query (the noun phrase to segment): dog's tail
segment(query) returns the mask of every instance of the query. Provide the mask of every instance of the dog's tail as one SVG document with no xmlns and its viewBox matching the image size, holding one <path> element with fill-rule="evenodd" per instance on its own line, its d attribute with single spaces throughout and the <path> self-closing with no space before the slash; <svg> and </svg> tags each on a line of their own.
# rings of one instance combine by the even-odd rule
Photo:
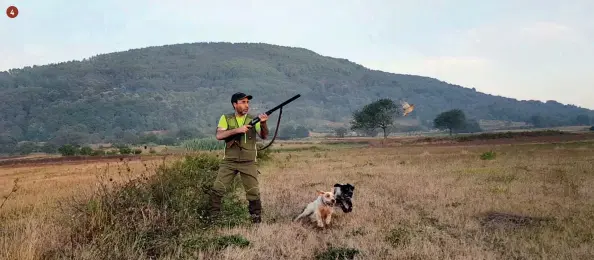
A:
<svg viewBox="0 0 594 260">
<path fill-rule="evenodd" d="M 293 219 L 293 223 L 294 222 L 298 220 L 303 217 L 308 216 L 310 215 L 308 213 L 307 215 L 305 211 L 307 208 L 307 206 L 303 208 L 300 214 Z"/>
</svg>

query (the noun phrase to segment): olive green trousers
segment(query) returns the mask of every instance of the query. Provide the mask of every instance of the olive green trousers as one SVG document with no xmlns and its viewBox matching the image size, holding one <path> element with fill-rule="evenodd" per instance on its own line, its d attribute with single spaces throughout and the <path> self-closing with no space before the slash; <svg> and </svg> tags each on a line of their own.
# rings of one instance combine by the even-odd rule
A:
<svg viewBox="0 0 594 260">
<path fill-rule="evenodd" d="M 229 160 L 223 160 L 219 167 L 218 173 L 213 185 L 213 193 L 222 197 L 224 194 L 230 188 L 234 178 L 239 173 L 246 195 L 246 199 L 250 201 L 260 200 L 259 182 L 258 177 L 259 173 L 257 169 L 257 166 L 254 161 L 242 162 L 237 162 Z"/>
</svg>

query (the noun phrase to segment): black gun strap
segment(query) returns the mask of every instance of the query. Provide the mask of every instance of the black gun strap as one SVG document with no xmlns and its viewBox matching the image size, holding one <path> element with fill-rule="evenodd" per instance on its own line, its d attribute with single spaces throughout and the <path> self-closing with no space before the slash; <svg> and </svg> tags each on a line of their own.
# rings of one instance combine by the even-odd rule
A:
<svg viewBox="0 0 594 260">
<path fill-rule="evenodd" d="M 260 151 L 266 149 L 273 143 L 277 135 L 279 128 L 281 118 L 282 114 L 282 106 L 279 110 L 279 115 L 275 129 L 275 132 L 271 141 L 265 146 L 257 150 Z"/>
<path fill-rule="evenodd" d="M 275 132 L 271 141 L 265 146 L 261 148 L 253 149 L 247 148 L 240 146 L 240 149 L 253 151 L 254 150 L 261 151 L 266 149 L 273 143 L 277 136 L 278 130 L 279 132 L 279 127 L 282 114 L 282 107 L 280 107 L 279 111 L 279 115 L 275 129 Z"/>
</svg>

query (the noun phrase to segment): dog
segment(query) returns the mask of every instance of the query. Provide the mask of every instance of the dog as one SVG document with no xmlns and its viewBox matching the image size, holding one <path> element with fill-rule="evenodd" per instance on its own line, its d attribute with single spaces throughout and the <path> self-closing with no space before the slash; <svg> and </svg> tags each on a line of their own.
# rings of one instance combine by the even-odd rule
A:
<svg viewBox="0 0 594 260">
<path fill-rule="evenodd" d="M 353 203 L 352 205 L 352 200 L 354 193 L 355 187 L 352 185 L 348 183 L 345 184 L 337 183 L 335 185 L 334 183 L 333 193 L 336 200 L 336 205 L 340 206 L 340 207 L 344 213 L 348 213 L 352 211 Z"/>
<path fill-rule="evenodd" d="M 316 190 L 318 196 L 315 200 L 309 203 L 304 209 L 293 221 L 294 222 L 304 217 L 309 216 L 312 222 L 317 222 L 317 226 L 321 228 L 330 224 L 336 201 L 334 195 L 334 191 L 327 192 Z"/>
</svg>

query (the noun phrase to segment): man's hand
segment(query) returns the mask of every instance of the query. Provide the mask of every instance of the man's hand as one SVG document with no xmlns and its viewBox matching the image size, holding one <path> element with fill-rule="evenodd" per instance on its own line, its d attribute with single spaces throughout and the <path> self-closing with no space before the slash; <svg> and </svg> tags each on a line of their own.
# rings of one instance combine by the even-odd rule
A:
<svg viewBox="0 0 594 260">
<path fill-rule="evenodd" d="M 241 134 L 243 134 L 247 132 L 252 126 L 250 125 L 245 125 L 241 127 L 235 129 L 236 133 Z"/>
<path fill-rule="evenodd" d="M 269 116 L 265 113 L 261 113 L 263 114 L 259 114 L 260 122 L 264 123 L 265 122 L 267 121 L 268 117 Z"/>
<path fill-rule="evenodd" d="M 268 115 L 264 113 L 263 113 L 258 116 L 260 118 L 261 130 L 259 134 L 262 139 L 267 139 L 268 134 L 268 130 L 267 123 Z"/>
</svg>

